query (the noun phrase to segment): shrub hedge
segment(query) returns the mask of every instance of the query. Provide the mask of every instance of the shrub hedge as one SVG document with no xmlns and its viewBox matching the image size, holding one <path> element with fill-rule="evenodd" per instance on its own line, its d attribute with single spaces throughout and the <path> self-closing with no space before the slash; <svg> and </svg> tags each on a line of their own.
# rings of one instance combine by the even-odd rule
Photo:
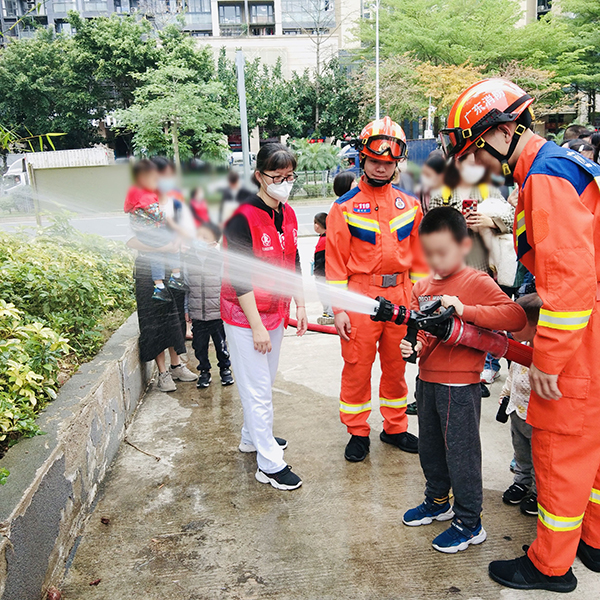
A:
<svg viewBox="0 0 600 600">
<path fill-rule="evenodd" d="M 22 435 L 34 435 L 39 432 L 34 417 L 56 394 L 60 377 L 96 354 L 112 330 L 116 329 L 133 309 L 132 256 L 124 245 L 95 236 L 81 234 L 71 227 L 65 218 L 57 218 L 51 226 L 41 230 L 35 238 L 0 233 L 0 456 L 9 444 Z"/>
</svg>

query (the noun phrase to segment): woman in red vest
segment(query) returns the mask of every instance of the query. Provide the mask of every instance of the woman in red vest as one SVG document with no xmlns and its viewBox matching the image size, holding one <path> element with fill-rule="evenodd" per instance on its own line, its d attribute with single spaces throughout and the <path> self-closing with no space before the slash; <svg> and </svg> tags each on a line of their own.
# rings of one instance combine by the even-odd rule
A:
<svg viewBox="0 0 600 600">
<path fill-rule="evenodd" d="M 301 480 L 284 461 L 283 451 L 288 445 L 284 439 L 274 437 L 272 431 L 273 419 L 272 386 L 276 374 L 283 335 L 289 316 L 291 297 L 278 295 L 260 288 L 260 280 L 255 281 L 241 282 L 229 280 L 226 259 L 221 296 L 221 309 L 244 414 L 244 422 L 239 450 L 243 452 L 257 452 L 258 467 L 255 478 L 260 482 L 270 484 L 276 489 L 291 490 L 302 486 Z M 224 244 L 227 251 L 249 255 L 277 266 L 301 272 L 297 244 L 298 225 L 295 213 L 287 203 L 295 177 L 296 158 L 285 145 L 277 143 L 266 143 L 257 154 L 255 178 L 260 188 L 258 194 L 239 207 L 224 228 Z M 297 308 L 298 335 L 303 335 L 308 328 L 304 300 L 297 292 L 294 297 Z"/>
</svg>

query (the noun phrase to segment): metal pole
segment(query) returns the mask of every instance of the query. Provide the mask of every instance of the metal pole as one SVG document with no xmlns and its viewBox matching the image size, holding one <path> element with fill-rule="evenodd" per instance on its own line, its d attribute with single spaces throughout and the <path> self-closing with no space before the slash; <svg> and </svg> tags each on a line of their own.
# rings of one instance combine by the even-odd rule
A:
<svg viewBox="0 0 600 600">
<path fill-rule="evenodd" d="M 236 53 L 237 83 L 237 88 L 239 100 L 240 118 L 240 127 L 241 131 L 244 173 L 244 178 L 247 185 L 250 181 L 251 176 L 250 172 L 249 149 L 249 140 L 247 116 L 245 81 L 244 67 L 245 61 L 243 51 L 239 50 Z"/>
<path fill-rule="evenodd" d="M 376 38 L 375 45 L 376 43 L 375 54 L 375 60 L 376 80 L 375 84 L 376 90 L 376 119 L 379 120 L 380 116 L 380 95 L 379 72 L 379 14 L 380 2 L 381 1 L 377 0 L 376 5 Z"/>
</svg>

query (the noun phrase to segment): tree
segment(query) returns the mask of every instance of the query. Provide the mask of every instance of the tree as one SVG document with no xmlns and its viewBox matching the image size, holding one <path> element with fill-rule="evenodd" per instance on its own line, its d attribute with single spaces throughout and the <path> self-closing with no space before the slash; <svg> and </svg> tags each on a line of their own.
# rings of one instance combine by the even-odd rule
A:
<svg viewBox="0 0 600 600">
<path fill-rule="evenodd" d="M 84 147 L 100 140 L 92 120 L 102 118 L 104 112 L 100 110 L 92 76 L 81 68 L 80 57 L 73 38 L 56 34 L 47 30 L 40 30 L 34 38 L 22 40 L 8 44 L 0 53 L 0 111 L 3 126 L 14 133 L 19 139 L 48 131 L 63 132 L 67 134 L 56 141 L 59 148 Z"/>
<path fill-rule="evenodd" d="M 307 140 L 301 139 L 292 142 L 292 146 L 296 154 L 298 163 L 297 170 L 304 171 L 324 171 L 329 170 L 337 166 L 341 163 L 340 152 L 340 148 L 331 144 L 323 143 L 311 143 Z"/>
<path fill-rule="evenodd" d="M 155 69 L 150 69 L 145 74 L 136 76 L 141 85 L 134 92 L 134 102 L 129 108 L 117 111 L 116 115 L 119 125 L 132 133 L 134 146 L 139 154 L 156 154 L 165 153 L 173 157 L 178 170 L 181 168 L 181 160 L 198 154 L 222 158 L 226 149 L 226 141 L 222 132 L 224 124 L 235 120 L 235 116 L 223 106 L 219 99 L 223 92 L 222 86 L 216 82 L 198 82 L 194 71 L 183 66 L 174 64 L 168 64 Z"/>
</svg>

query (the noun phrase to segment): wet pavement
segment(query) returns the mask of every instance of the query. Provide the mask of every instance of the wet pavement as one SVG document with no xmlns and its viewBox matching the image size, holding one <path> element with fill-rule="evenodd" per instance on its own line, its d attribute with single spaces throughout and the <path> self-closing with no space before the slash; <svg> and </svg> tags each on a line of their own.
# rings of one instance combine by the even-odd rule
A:
<svg viewBox="0 0 600 600">
<path fill-rule="evenodd" d="M 443 523 L 413 529 L 401 525 L 402 511 L 421 502 L 424 483 L 417 456 L 405 454 L 377 440 L 382 421 L 377 410 L 372 412 L 372 452 L 364 463 L 350 464 L 342 458 L 347 435 L 338 420 L 337 403 L 341 365 L 337 338 L 316 333 L 297 340 L 289 330 L 284 342 L 279 374 L 275 386 L 275 432 L 289 440 L 286 459 L 304 479 L 304 486 L 293 492 L 281 492 L 255 481 L 255 456 L 237 451 L 242 415 L 236 388 L 221 388 L 215 368 L 211 388 L 199 392 L 194 385 L 181 383 L 173 394 L 150 390 L 129 430 L 127 439 L 140 449 L 160 457 L 159 461 L 124 443 L 107 478 L 61 589 L 66 600 L 255 600 L 264 599 L 291 600 L 517 599 L 539 599 L 553 596 L 539 591 L 526 593 L 500 588 L 487 577 L 487 565 L 490 560 L 517 556 L 534 535 L 536 520 L 501 502 L 501 493 L 512 481 L 508 466 L 511 456 L 509 428 L 494 421 L 501 381 L 494 384 L 491 398 L 484 401 L 482 430 L 485 485 L 483 521 L 489 540 L 453 557 L 433 551 L 430 540 L 445 527 Z M 577 562 L 574 568 L 581 584 L 571 598 L 597 598 L 600 578 Z M 416 417 L 410 417 L 410 429 L 416 432 Z"/>
</svg>

